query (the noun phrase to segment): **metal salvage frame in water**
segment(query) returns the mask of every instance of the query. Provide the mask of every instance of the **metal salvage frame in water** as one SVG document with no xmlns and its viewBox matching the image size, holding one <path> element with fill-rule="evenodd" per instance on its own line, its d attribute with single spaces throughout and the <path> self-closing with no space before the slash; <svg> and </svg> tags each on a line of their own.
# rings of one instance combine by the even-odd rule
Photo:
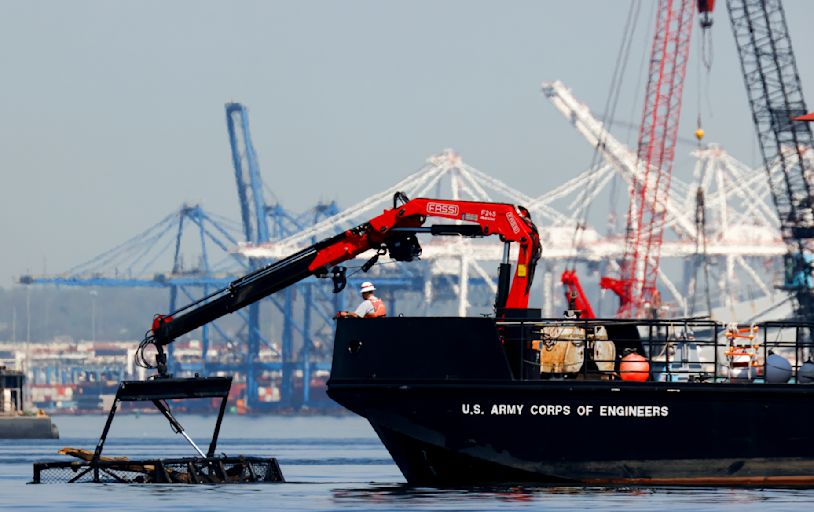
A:
<svg viewBox="0 0 814 512">
<path fill-rule="evenodd" d="M 276 458 L 215 455 L 216 447 L 232 381 L 231 377 L 196 377 L 190 378 L 160 377 L 144 381 L 121 381 L 102 432 L 94 451 L 74 448 L 64 448 L 58 453 L 75 457 L 80 460 L 37 462 L 33 464 L 33 483 L 146 483 L 219 484 L 285 482 L 284 478 Z M 184 437 L 198 455 L 194 457 L 160 459 L 156 458 L 135 460 L 127 457 L 106 457 L 101 455 L 120 402 L 151 401 L 167 420 L 174 431 Z M 221 399 L 209 449 L 205 454 L 190 437 L 172 413 L 167 399 Z"/>
</svg>

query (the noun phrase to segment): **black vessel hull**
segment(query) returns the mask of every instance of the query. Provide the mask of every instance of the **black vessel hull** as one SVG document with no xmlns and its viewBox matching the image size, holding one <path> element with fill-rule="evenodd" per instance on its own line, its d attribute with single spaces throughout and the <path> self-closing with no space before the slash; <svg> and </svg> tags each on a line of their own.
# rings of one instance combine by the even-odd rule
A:
<svg viewBox="0 0 814 512">
<path fill-rule="evenodd" d="M 696 485 L 814 485 L 814 388 L 805 385 L 777 384 L 722 383 L 523 380 L 514 375 L 490 319 L 398 319 L 341 323 L 338 330 L 328 394 L 343 406 L 368 419 L 409 483 L 438 485 L 524 481 Z"/>
</svg>

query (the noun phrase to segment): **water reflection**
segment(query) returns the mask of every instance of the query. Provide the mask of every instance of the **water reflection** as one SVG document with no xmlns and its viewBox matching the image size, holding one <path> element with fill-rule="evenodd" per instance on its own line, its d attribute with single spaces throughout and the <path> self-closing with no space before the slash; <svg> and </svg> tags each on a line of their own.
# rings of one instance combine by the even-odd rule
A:
<svg viewBox="0 0 814 512">
<path fill-rule="evenodd" d="M 338 506 L 346 507 L 355 505 L 363 508 L 403 504 L 447 508 L 454 504 L 466 510 L 488 510 L 499 507 L 506 509 L 543 508 L 550 510 L 590 509 L 595 510 L 623 509 L 627 511 L 667 509 L 672 510 L 739 510 L 766 507 L 776 509 L 800 504 L 813 499 L 814 491 L 793 489 L 698 488 L 680 487 L 577 486 L 528 484 L 524 485 L 502 485 L 443 488 L 419 487 L 402 484 L 379 485 L 332 489 L 333 503 Z"/>
</svg>

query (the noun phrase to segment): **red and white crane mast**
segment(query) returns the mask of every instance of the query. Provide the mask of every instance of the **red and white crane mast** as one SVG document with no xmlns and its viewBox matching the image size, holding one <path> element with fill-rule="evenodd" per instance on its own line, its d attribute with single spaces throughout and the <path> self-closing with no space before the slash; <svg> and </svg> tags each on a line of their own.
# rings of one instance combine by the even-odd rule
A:
<svg viewBox="0 0 814 512">
<path fill-rule="evenodd" d="M 613 290 L 621 298 L 617 317 L 630 318 L 649 314 L 647 309 L 658 306 L 659 296 L 656 285 L 670 184 L 681 109 L 682 97 L 689 51 L 696 0 L 659 0 L 656 26 L 652 46 L 647 87 L 640 130 L 637 155 L 643 170 L 643 177 L 634 181 L 630 190 L 630 201 L 627 218 L 626 246 L 619 279 L 603 277 L 600 286 Z M 698 6 L 702 13 L 710 12 L 711 6 Z"/>
</svg>

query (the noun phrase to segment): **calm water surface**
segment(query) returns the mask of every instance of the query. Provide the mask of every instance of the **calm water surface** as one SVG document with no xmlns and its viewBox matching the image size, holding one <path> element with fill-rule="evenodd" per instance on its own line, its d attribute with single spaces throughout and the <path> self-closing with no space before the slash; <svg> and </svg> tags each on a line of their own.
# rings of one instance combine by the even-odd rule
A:
<svg viewBox="0 0 814 512">
<path fill-rule="evenodd" d="M 0 439 L 0 510 L 43 510 L 74 509 L 136 511 L 155 510 L 320 510 L 355 509 L 360 511 L 404 509 L 419 510 L 620 510 L 629 511 L 670 510 L 809 510 L 814 502 L 814 490 L 766 489 L 697 489 L 675 488 L 503 486 L 494 488 L 442 489 L 409 487 L 368 424 L 356 417 L 227 417 L 224 421 L 219 449 L 229 454 L 277 456 L 288 483 L 280 484 L 209 486 L 93 484 L 54 484 L 30 485 L 33 461 L 62 459 L 55 451 L 65 446 L 93 449 L 106 419 L 100 416 L 56 417 L 62 440 L 12 441 Z M 152 456 L 188 456 L 193 454 L 181 437 L 173 433 L 162 417 L 153 415 L 117 415 L 105 449 L 105 455 Z M 179 418 L 198 445 L 207 446 L 215 418 L 209 417 L 183 416 Z"/>
</svg>

